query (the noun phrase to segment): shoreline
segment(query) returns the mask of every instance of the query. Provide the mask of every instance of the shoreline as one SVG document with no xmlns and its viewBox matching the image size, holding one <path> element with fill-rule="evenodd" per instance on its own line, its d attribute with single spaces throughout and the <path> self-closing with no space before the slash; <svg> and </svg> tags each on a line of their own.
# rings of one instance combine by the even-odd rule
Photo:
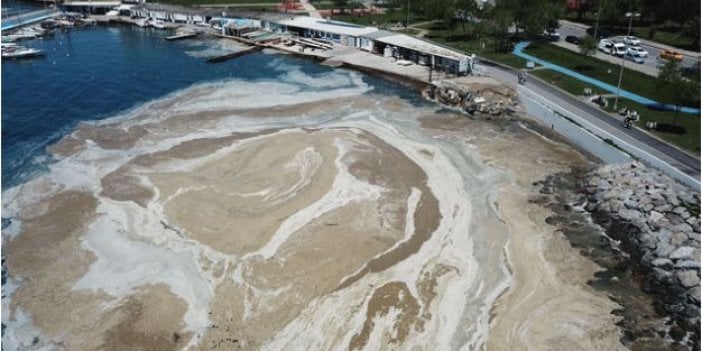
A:
<svg viewBox="0 0 702 351">
<path fill-rule="evenodd" d="M 546 220 L 560 229 L 573 247 L 578 248 L 579 252 L 605 269 L 595 274 L 587 283 L 597 290 L 605 292 L 623 308 L 611 311 L 622 319 L 618 324 L 624 333 L 622 343 L 633 350 L 646 350 L 650 347 L 665 349 L 669 348 L 691 350 L 699 349 L 699 311 L 694 318 L 694 299 L 699 300 L 699 295 L 693 299 L 693 305 L 684 308 L 682 314 L 677 306 L 686 304 L 689 296 L 677 297 L 680 293 L 680 287 L 676 287 L 675 282 L 656 282 L 660 273 L 658 267 L 651 267 L 651 248 L 662 245 L 665 239 L 636 227 L 645 225 L 638 221 L 623 218 L 616 212 L 611 212 L 602 205 L 609 205 L 608 201 L 595 200 L 592 188 L 594 183 L 603 184 L 597 177 L 606 175 L 609 169 L 626 169 L 627 164 L 620 166 L 602 166 L 592 170 L 579 170 L 551 175 L 536 183 L 542 194 L 530 200 L 551 209 L 555 213 Z M 658 241 L 658 245 L 650 246 L 650 242 L 640 243 L 637 238 L 646 237 Z M 649 179 L 645 169 L 639 165 L 630 169 L 638 169 L 644 179 Z M 629 206 L 633 206 L 633 202 L 624 195 Z M 631 190 L 624 190 L 617 193 L 629 194 Z M 699 253 L 699 231 L 696 240 Z M 688 243 L 695 245 L 691 238 Z M 686 272 L 695 272 L 694 268 Z"/>
</svg>

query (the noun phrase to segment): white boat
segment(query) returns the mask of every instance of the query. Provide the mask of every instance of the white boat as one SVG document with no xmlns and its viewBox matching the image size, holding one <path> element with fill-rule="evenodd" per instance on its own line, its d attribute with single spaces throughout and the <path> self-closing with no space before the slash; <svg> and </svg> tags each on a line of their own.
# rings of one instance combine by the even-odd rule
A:
<svg viewBox="0 0 702 351">
<path fill-rule="evenodd" d="M 148 25 L 149 20 L 147 19 L 137 19 L 136 21 L 135 19 L 135 24 L 140 27 L 147 27 Z"/>
<path fill-rule="evenodd" d="M 12 34 L 16 35 L 30 38 L 39 37 L 43 36 L 46 32 L 45 30 L 32 27 L 26 27 L 28 28 L 23 28 L 18 30 L 14 33 Z"/>
<path fill-rule="evenodd" d="M 74 26 L 74 22 L 68 20 L 62 19 L 60 19 L 55 21 L 58 26 L 65 27 L 72 27 Z"/>
<path fill-rule="evenodd" d="M 14 42 L 20 40 L 28 39 L 32 39 L 36 38 L 36 35 L 16 34 L 8 34 L 10 35 L 6 35 L 2 36 L 2 41 L 7 42 Z"/>
<path fill-rule="evenodd" d="M 18 46 L 14 47 L 2 48 L 1 54 L 2 58 L 11 59 L 29 58 L 32 57 L 44 56 L 45 54 L 43 50 Z"/>
<path fill-rule="evenodd" d="M 97 22 L 95 19 L 91 18 L 81 18 L 77 20 L 76 21 L 75 23 L 82 26 L 94 26 L 98 23 Z"/>
<path fill-rule="evenodd" d="M 151 26 L 157 29 L 166 29 L 166 23 L 160 20 L 154 20 L 150 22 L 150 24 Z"/>
</svg>

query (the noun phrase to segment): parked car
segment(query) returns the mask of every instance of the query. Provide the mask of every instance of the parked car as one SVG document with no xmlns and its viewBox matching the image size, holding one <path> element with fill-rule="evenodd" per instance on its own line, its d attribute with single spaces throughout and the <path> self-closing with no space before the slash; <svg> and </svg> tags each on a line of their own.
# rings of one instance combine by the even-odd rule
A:
<svg viewBox="0 0 702 351">
<path fill-rule="evenodd" d="M 625 59 L 639 64 L 643 64 L 644 63 L 644 59 L 639 56 L 634 54 L 630 52 L 627 52 L 624 56 Z"/>
<path fill-rule="evenodd" d="M 640 44 L 640 40 L 637 38 L 633 36 L 625 36 L 624 35 L 623 40 L 626 45 L 633 46 L 639 46 Z"/>
<path fill-rule="evenodd" d="M 597 35 L 597 39 L 607 38 L 612 36 L 612 34 L 608 31 L 602 28 L 598 28 Z M 593 27 L 589 27 L 586 31 L 588 35 L 594 36 L 595 34 L 595 28 Z"/>
<path fill-rule="evenodd" d="M 627 53 L 631 53 L 639 57 L 644 58 L 648 57 L 648 52 L 639 46 L 635 46 L 627 48 Z"/>
<path fill-rule="evenodd" d="M 579 37 L 572 35 L 568 35 L 570 36 L 566 36 L 565 41 L 576 45 L 580 43 L 581 41 Z"/>
<path fill-rule="evenodd" d="M 542 34 L 547 40 L 555 41 L 559 41 L 560 39 L 560 35 L 558 32 L 554 31 L 544 30 Z"/>
<path fill-rule="evenodd" d="M 675 51 L 669 50 L 664 50 L 660 53 L 660 57 L 664 59 L 674 60 L 678 61 L 682 61 L 684 56 L 680 53 Z"/>
<path fill-rule="evenodd" d="M 613 43 L 608 39 L 601 39 L 598 44 L 598 50 L 604 53 L 611 53 L 611 51 Z"/>
</svg>

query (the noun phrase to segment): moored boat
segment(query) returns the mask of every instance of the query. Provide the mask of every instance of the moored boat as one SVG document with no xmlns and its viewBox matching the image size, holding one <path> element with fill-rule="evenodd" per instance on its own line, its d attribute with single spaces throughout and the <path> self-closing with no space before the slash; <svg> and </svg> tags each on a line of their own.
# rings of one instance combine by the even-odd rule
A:
<svg viewBox="0 0 702 351">
<path fill-rule="evenodd" d="M 166 29 L 166 23 L 160 20 L 153 20 L 149 22 L 151 26 L 157 29 Z"/>
<path fill-rule="evenodd" d="M 45 54 L 43 50 L 18 46 L 12 47 L 3 47 L 1 53 L 1 57 L 7 59 L 17 59 L 44 56 Z"/>
</svg>

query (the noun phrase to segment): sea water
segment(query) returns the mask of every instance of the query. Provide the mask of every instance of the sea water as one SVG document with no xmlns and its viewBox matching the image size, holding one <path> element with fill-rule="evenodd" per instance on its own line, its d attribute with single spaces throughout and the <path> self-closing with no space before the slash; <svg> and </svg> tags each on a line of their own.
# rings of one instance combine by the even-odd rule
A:
<svg viewBox="0 0 702 351">
<path fill-rule="evenodd" d="M 55 35 L 44 39 L 22 42 L 27 46 L 44 50 L 46 57 L 28 60 L 2 60 L 2 188 L 19 184 L 47 167 L 51 161 L 46 155 L 46 147 L 55 142 L 82 121 L 98 120 L 118 114 L 143 103 L 183 89 L 194 84 L 232 79 L 248 81 L 273 80 L 291 73 L 270 66 L 277 63 L 295 66 L 295 71 L 310 77 L 330 72 L 332 68 L 322 66 L 308 60 L 264 52 L 244 56 L 237 59 L 215 64 L 207 63 L 205 58 L 228 52 L 229 48 L 212 41 L 192 40 L 170 42 L 163 40 L 173 32 L 124 26 L 112 27 L 97 26 L 58 31 Z M 410 94 L 393 85 L 365 75 L 363 79 L 373 83 L 381 91 Z"/>
</svg>

